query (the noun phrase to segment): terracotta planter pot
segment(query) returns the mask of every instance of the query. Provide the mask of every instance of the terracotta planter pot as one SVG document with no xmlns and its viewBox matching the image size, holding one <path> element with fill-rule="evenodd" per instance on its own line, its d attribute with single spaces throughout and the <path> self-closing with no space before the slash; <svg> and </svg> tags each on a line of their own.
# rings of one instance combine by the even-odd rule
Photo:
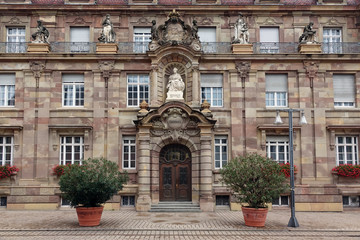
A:
<svg viewBox="0 0 360 240">
<path fill-rule="evenodd" d="M 244 218 L 245 224 L 246 226 L 257 227 L 264 227 L 268 211 L 268 208 L 261 208 L 255 209 L 257 208 L 242 207 L 242 210 Z"/>
<path fill-rule="evenodd" d="M 77 207 L 76 210 L 78 217 L 79 225 L 81 226 L 85 226 L 89 227 L 94 226 L 98 226 L 100 223 L 101 217 L 103 210 L 104 207 L 102 206 L 100 207 Z"/>
</svg>

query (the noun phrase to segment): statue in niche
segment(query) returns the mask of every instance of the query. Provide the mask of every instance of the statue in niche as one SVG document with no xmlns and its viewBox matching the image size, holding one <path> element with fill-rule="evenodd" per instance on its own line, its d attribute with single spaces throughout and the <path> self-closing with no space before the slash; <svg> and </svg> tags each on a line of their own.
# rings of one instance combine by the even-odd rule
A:
<svg viewBox="0 0 360 240">
<path fill-rule="evenodd" d="M 37 28 L 37 32 L 36 32 L 32 34 L 32 43 L 49 43 L 48 40 L 50 34 L 46 27 L 44 26 L 43 25 L 41 20 L 37 20 L 37 24 L 38 24 Z"/>
<path fill-rule="evenodd" d="M 110 19 L 110 15 L 108 14 L 107 14 L 102 24 L 103 27 L 102 32 L 99 38 L 97 39 L 102 43 L 114 43 L 115 41 L 116 36 L 115 32 L 113 28 L 113 25 Z"/>
<path fill-rule="evenodd" d="M 239 17 L 234 26 L 234 37 L 232 43 L 239 44 L 249 44 L 249 34 L 248 27 L 244 19 L 242 14 L 240 13 Z"/>
<path fill-rule="evenodd" d="M 197 22 L 196 20 L 193 20 L 193 25 L 191 29 L 192 38 L 195 39 L 199 39 L 198 33 L 198 29 Z"/>
<path fill-rule="evenodd" d="M 170 100 L 183 99 L 183 92 L 185 88 L 185 84 L 182 79 L 181 75 L 177 72 L 179 70 L 176 68 L 177 67 L 173 68 L 173 74 L 169 76 L 169 78 L 167 86 L 168 91 L 167 94 L 167 100 Z"/>
<path fill-rule="evenodd" d="M 303 33 L 300 37 L 299 39 L 299 43 L 316 43 L 316 30 L 315 32 L 312 28 L 314 23 L 312 22 L 310 22 L 306 27 L 305 25 Z"/>
<path fill-rule="evenodd" d="M 159 39 L 158 32 L 158 31 L 156 27 L 156 21 L 154 20 L 152 20 L 151 35 L 151 40 L 156 41 Z"/>
</svg>

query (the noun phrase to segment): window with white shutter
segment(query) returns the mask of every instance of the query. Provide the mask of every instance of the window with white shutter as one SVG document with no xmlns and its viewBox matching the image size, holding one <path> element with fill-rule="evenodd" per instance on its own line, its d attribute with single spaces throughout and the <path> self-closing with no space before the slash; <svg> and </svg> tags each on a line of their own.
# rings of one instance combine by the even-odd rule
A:
<svg viewBox="0 0 360 240">
<path fill-rule="evenodd" d="M 277 27 L 260 27 L 260 53 L 278 53 L 279 51 L 279 28 Z"/>
<path fill-rule="evenodd" d="M 266 107 L 285 107 L 288 105 L 287 102 L 287 93 L 288 85 L 287 74 L 266 74 Z"/>
<path fill-rule="evenodd" d="M 222 74 L 201 74 L 201 101 L 202 103 L 205 99 L 210 103 L 211 107 L 222 107 L 223 105 L 223 78 Z"/>
<path fill-rule="evenodd" d="M 0 107 L 11 107 L 15 105 L 15 74 L 0 74 Z"/>
<path fill-rule="evenodd" d="M 333 77 L 334 100 L 334 106 L 337 107 L 354 107 L 355 99 L 355 88 L 354 75 L 336 74 L 334 74 Z"/>
<path fill-rule="evenodd" d="M 151 40 L 151 28 L 149 27 L 134 27 L 134 52 L 137 53 L 145 53 L 148 49 L 148 44 Z"/>
<path fill-rule="evenodd" d="M 89 27 L 70 27 L 70 40 L 71 44 L 70 49 L 71 52 L 89 52 L 90 48 L 90 31 Z"/>
<path fill-rule="evenodd" d="M 216 53 L 217 50 L 216 45 L 216 27 L 199 27 L 198 29 L 198 33 L 199 39 L 202 44 L 202 50 L 207 53 Z"/>
</svg>

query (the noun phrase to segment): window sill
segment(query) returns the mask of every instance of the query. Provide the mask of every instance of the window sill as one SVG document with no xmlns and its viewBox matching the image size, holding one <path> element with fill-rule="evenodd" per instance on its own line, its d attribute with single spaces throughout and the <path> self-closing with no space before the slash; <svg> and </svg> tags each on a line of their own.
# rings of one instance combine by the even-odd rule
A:
<svg viewBox="0 0 360 240">
<path fill-rule="evenodd" d="M 135 169 L 128 169 L 122 168 L 122 171 L 125 171 L 130 174 L 136 174 L 139 172 Z"/>
</svg>

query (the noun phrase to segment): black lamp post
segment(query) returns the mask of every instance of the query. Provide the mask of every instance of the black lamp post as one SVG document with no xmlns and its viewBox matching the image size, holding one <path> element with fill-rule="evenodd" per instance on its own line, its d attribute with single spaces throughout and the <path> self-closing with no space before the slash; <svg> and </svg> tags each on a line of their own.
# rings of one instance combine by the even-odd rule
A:
<svg viewBox="0 0 360 240">
<path fill-rule="evenodd" d="M 289 108 L 291 109 L 278 109 L 277 112 L 276 121 L 275 119 L 275 124 L 280 124 L 284 123 L 282 121 L 279 113 L 280 111 L 289 113 L 288 114 L 289 120 L 289 143 L 290 151 L 289 149 L 290 167 L 290 176 L 291 198 L 291 217 L 288 224 L 288 227 L 299 227 L 299 224 L 296 218 L 295 213 L 295 195 L 294 188 L 295 190 L 294 179 L 294 171 L 293 150 L 293 112 L 301 112 L 301 117 L 300 124 L 307 124 L 307 122 L 302 109 L 293 109 Z"/>
</svg>

